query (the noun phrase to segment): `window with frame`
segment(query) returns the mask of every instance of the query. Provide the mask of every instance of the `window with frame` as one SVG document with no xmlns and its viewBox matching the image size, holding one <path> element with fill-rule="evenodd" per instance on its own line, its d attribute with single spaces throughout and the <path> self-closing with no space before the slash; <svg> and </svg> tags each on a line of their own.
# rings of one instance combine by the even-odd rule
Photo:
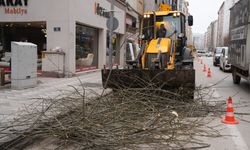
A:
<svg viewBox="0 0 250 150">
<path fill-rule="evenodd" d="M 98 29 L 93 28 L 78 24 L 76 24 L 76 69 L 87 69 L 97 68 L 98 62 Z"/>
</svg>

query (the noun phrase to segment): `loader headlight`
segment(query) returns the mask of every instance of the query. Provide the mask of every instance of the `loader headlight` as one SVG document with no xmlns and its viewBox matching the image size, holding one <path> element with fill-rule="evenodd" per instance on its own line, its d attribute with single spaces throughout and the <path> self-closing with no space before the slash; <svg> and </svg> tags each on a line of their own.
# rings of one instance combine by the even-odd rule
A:
<svg viewBox="0 0 250 150">
<path fill-rule="evenodd" d="M 144 18 L 150 18 L 150 14 L 144 14 Z"/>
<path fill-rule="evenodd" d="M 180 12 L 177 12 L 172 14 L 174 15 L 172 16 L 177 17 L 181 15 Z"/>
</svg>

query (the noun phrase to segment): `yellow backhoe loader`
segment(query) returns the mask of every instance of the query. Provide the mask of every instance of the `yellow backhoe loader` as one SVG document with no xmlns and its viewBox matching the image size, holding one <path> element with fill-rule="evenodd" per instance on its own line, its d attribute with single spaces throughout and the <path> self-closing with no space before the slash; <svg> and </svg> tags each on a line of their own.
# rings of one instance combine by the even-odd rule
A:
<svg viewBox="0 0 250 150">
<path fill-rule="evenodd" d="M 144 88 L 151 87 L 178 92 L 182 95 L 192 99 L 195 87 L 195 71 L 193 68 L 193 63 L 192 50 L 186 47 L 187 38 L 186 37 L 186 25 L 192 26 L 193 22 L 193 17 L 191 16 L 186 17 L 181 11 L 173 11 L 169 5 L 161 4 L 159 11 L 145 13 L 142 25 L 142 29 L 140 35 L 143 44 L 142 45 L 139 53 L 134 60 L 127 61 L 128 67 L 125 69 L 102 69 L 102 79 L 104 88 L 110 88 L 114 89 L 125 88 Z"/>
</svg>

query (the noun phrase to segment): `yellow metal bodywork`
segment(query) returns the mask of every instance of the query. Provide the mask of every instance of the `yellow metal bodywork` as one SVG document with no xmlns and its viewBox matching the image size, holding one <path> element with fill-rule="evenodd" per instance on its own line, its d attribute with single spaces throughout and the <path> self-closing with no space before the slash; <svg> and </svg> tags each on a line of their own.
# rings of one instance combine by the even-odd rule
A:
<svg viewBox="0 0 250 150">
<path fill-rule="evenodd" d="M 141 31 L 142 35 L 141 46 L 141 50 L 135 62 L 133 60 L 127 64 L 129 65 L 128 69 L 119 69 L 109 70 L 103 69 L 102 74 L 103 84 L 105 88 L 119 89 L 124 88 L 143 88 L 150 86 L 154 83 L 152 87 L 160 88 L 164 90 L 169 90 L 175 92 L 177 91 L 179 95 L 184 95 L 185 99 L 188 98 L 193 99 L 193 94 L 195 87 L 195 73 L 193 69 L 188 70 L 186 69 L 178 69 L 182 67 L 180 66 L 179 59 L 180 55 L 176 55 L 177 46 L 181 48 L 178 44 L 180 43 L 177 37 L 178 32 L 176 28 L 174 30 L 170 28 L 171 24 L 174 28 L 176 24 L 172 24 L 171 21 L 172 20 L 162 19 L 156 16 L 170 16 L 175 17 L 184 16 L 181 12 L 177 11 L 171 11 L 170 7 L 162 5 L 157 12 L 150 12 L 144 13 L 145 22 L 141 23 Z M 158 33 L 163 33 L 160 27 L 162 23 L 167 31 L 165 36 Z M 168 32 L 168 30 L 172 31 L 174 32 Z M 132 63 L 132 70 L 131 68 Z"/>
<path fill-rule="evenodd" d="M 160 41 L 161 39 L 160 44 L 158 41 L 159 39 L 152 39 L 146 43 L 146 49 L 141 59 L 143 69 L 149 69 L 145 67 L 146 65 L 146 55 L 149 54 L 158 54 L 159 50 L 164 54 L 165 53 L 170 53 L 171 47 L 171 43 L 173 43 L 172 54 L 170 57 L 168 62 L 166 63 L 168 64 L 167 66 L 163 66 L 163 68 L 167 70 L 171 70 L 175 69 L 175 63 L 174 65 L 175 60 L 176 46 L 176 34 L 175 37 L 171 39 L 169 38 L 161 38 Z M 162 4 L 161 4 L 159 8 L 159 11 L 153 12 L 147 12 L 143 14 L 146 15 L 150 15 L 161 16 L 172 15 L 177 17 L 179 16 L 183 13 L 179 11 L 172 11 L 171 7 L 170 5 Z M 167 30 L 167 31 L 171 29 L 171 24 L 168 22 L 164 22 L 155 22 L 155 27 L 157 30 L 159 29 L 161 24 L 165 24 L 164 25 Z M 156 37 L 156 33 L 154 33 L 155 35 Z M 175 40 L 172 42 L 170 41 Z M 178 13 L 179 15 L 177 15 Z"/>
<path fill-rule="evenodd" d="M 148 44 L 146 47 L 146 49 L 142 57 L 142 68 L 145 69 L 149 69 L 147 68 L 146 68 L 146 64 L 147 60 L 146 55 L 149 54 L 158 54 L 160 50 L 162 54 L 165 55 L 169 54 L 171 49 L 171 39 L 169 38 L 159 38 L 157 39 L 152 39 Z M 175 50 L 175 48 L 174 48 L 173 47 L 172 58 L 165 64 L 169 64 L 167 66 L 163 66 L 164 69 L 170 70 L 174 69 Z M 174 46 L 175 47 L 175 44 Z"/>
<path fill-rule="evenodd" d="M 154 12 L 145 12 L 144 15 L 151 15 L 155 14 L 157 16 L 162 16 L 172 14 L 176 14 L 174 13 L 179 14 L 177 13 L 184 14 L 180 11 L 158 11 Z"/>
<path fill-rule="evenodd" d="M 162 4 L 160 4 L 159 9 L 159 10 L 164 11 L 171 11 L 172 9 L 170 5 Z"/>
</svg>

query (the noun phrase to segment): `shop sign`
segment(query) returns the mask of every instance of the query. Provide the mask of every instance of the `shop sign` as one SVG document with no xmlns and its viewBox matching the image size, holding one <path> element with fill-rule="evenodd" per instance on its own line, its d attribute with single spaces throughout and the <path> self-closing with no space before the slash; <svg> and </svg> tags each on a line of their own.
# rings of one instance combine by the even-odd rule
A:
<svg viewBox="0 0 250 150">
<path fill-rule="evenodd" d="M 28 9 L 24 8 L 28 6 L 28 0 L 0 0 L 0 9 L 1 7 L 4 8 L 4 13 L 6 14 L 21 15 L 27 14 L 27 10 Z"/>
<path fill-rule="evenodd" d="M 95 10 L 95 14 L 96 14 L 103 17 L 108 18 L 110 18 L 110 15 L 108 11 L 106 10 L 108 9 L 106 9 L 102 7 L 101 7 L 99 3 L 95 3 L 95 8 L 94 6 Z"/>
</svg>

